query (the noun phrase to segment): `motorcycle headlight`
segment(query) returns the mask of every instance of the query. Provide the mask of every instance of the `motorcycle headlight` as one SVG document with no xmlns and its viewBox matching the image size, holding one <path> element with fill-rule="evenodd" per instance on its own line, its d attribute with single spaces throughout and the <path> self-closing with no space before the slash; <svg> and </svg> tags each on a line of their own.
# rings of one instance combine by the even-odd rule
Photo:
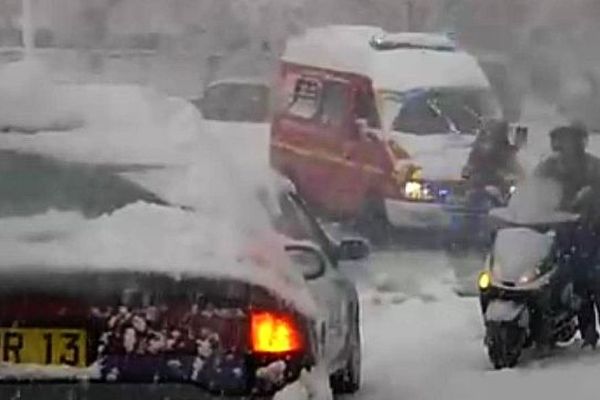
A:
<svg viewBox="0 0 600 400">
<path fill-rule="evenodd" d="M 422 182 L 418 181 L 411 181 L 406 182 L 404 189 L 404 194 L 406 198 L 410 200 L 423 201 L 430 201 L 435 199 L 431 190 L 427 185 Z"/>
<path fill-rule="evenodd" d="M 487 290 L 491 285 L 491 281 L 492 281 L 490 273 L 488 270 L 486 270 L 481 272 L 478 278 L 478 286 L 480 290 Z"/>
<path fill-rule="evenodd" d="M 520 277 L 518 281 L 521 284 L 527 284 L 533 281 L 546 273 L 552 269 L 553 267 L 551 260 L 544 260 L 534 269 L 527 272 Z"/>
</svg>

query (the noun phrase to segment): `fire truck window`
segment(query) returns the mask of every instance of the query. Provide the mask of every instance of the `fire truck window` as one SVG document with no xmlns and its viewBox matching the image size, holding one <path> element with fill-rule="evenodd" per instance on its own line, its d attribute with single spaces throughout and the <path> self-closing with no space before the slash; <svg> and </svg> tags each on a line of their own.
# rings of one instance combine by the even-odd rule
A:
<svg viewBox="0 0 600 400">
<path fill-rule="evenodd" d="M 306 78 L 299 78 L 295 84 L 294 91 L 291 97 L 288 113 L 294 116 L 306 119 L 312 119 L 317 115 L 319 108 L 319 99 L 321 95 L 321 87 L 320 82 L 314 79 Z"/>
<path fill-rule="evenodd" d="M 349 105 L 346 88 L 345 84 L 338 82 L 327 82 L 324 86 L 320 117 L 320 121 L 324 124 L 336 126 L 340 126 L 344 123 L 348 110 Z"/>
<path fill-rule="evenodd" d="M 368 94 L 363 92 L 359 92 L 356 98 L 356 119 L 363 119 L 367 120 L 368 126 L 372 128 L 380 128 L 381 126 L 378 111 L 375 102 L 374 98 Z"/>
</svg>

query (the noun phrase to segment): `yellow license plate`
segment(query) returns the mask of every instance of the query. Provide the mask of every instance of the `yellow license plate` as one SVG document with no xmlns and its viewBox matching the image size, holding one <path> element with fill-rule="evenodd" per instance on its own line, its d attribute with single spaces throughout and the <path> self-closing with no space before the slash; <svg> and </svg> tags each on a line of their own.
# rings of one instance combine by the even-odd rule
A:
<svg viewBox="0 0 600 400">
<path fill-rule="evenodd" d="M 0 328 L 0 360 L 4 362 L 49 365 L 66 365 L 76 367 L 85 367 L 87 363 L 87 338 L 86 331 L 75 329 L 63 329 L 21 328 L 16 329 L 10 328 Z"/>
</svg>

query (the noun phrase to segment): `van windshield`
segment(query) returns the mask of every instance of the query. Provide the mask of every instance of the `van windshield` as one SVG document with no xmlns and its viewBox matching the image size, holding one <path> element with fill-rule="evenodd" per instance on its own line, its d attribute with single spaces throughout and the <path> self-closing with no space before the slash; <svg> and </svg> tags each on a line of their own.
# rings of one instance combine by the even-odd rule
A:
<svg viewBox="0 0 600 400">
<path fill-rule="evenodd" d="M 395 131 L 420 135 L 437 134 L 455 132 L 466 134 L 474 134 L 479 126 L 481 120 L 497 118 L 501 115 L 500 108 L 496 99 L 492 92 L 487 89 L 459 88 L 444 88 L 446 89 L 415 90 L 403 93 L 393 92 L 386 92 L 382 94 L 382 113 L 387 127 Z"/>
</svg>

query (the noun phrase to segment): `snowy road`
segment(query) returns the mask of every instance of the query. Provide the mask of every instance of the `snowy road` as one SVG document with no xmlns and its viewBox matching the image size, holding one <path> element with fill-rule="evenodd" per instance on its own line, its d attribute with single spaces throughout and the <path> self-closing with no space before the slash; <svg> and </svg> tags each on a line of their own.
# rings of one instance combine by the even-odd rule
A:
<svg viewBox="0 0 600 400">
<path fill-rule="evenodd" d="M 576 399 L 597 399 L 600 388 L 596 378 L 600 373 L 600 352 L 583 351 L 575 344 L 571 348 L 559 350 L 550 358 L 537 360 L 527 356 L 521 366 L 514 370 L 493 371 L 487 359 L 483 345 L 483 330 L 476 298 L 460 298 L 454 294 L 455 275 L 443 253 L 438 251 L 399 251 L 375 252 L 368 265 L 349 267 L 347 271 L 358 283 L 362 301 L 364 346 L 363 373 L 363 388 L 360 393 L 343 400 L 391 400 L 402 399 L 417 400 L 526 399 L 563 399 L 577 393 Z"/>
</svg>

